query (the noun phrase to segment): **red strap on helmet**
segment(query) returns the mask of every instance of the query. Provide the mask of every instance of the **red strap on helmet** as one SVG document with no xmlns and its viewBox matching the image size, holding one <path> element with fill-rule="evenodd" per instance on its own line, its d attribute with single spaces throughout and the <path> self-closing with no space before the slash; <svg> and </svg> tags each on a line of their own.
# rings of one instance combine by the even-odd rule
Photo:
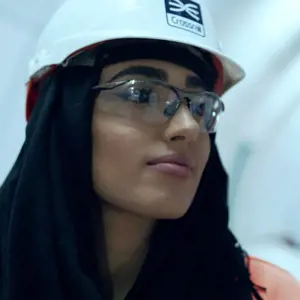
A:
<svg viewBox="0 0 300 300">
<path fill-rule="evenodd" d="M 221 95 L 223 91 L 224 78 L 223 71 L 223 67 L 220 60 L 215 56 L 213 56 L 213 61 L 218 73 L 218 77 L 216 81 L 214 86 L 214 90 L 216 94 Z"/>
</svg>

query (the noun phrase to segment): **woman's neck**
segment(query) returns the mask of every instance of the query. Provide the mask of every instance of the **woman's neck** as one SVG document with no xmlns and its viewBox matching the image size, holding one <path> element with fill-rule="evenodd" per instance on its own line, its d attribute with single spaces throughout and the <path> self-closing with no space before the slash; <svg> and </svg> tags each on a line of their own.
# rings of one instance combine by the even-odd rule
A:
<svg viewBox="0 0 300 300">
<path fill-rule="evenodd" d="M 144 261 L 148 248 L 148 241 L 153 227 L 154 221 L 149 219 L 144 218 L 119 210 L 107 205 L 104 205 L 102 215 L 104 230 L 108 266 L 114 288 L 115 299 L 124 298 L 134 283 Z M 121 296 L 116 296 L 117 294 L 121 294 Z"/>
</svg>

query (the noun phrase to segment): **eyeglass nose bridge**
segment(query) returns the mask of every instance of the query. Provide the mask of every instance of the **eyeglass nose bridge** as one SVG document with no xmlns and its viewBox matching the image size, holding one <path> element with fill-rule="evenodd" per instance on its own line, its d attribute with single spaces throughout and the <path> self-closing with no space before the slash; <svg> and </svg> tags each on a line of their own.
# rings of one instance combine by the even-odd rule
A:
<svg viewBox="0 0 300 300">
<path fill-rule="evenodd" d="M 173 117 L 177 112 L 181 105 L 182 104 L 188 105 L 187 106 L 190 112 L 191 116 L 193 116 L 193 112 L 192 114 L 190 103 L 191 105 L 191 99 L 188 97 L 189 93 L 186 93 L 177 89 L 173 87 L 169 87 L 172 89 L 176 96 L 176 99 L 171 102 L 165 109 L 164 111 L 164 115 L 168 117 Z"/>
</svg>

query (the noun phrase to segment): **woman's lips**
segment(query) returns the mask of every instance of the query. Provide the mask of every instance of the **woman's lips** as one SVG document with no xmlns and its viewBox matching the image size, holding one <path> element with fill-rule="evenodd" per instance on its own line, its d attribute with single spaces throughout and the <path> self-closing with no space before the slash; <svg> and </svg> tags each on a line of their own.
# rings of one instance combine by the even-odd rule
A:
<svg viewBox="0 0 300 300">
<path fill-rule="evenodd" d="M 175 155 L 170 155 L 168 156 L 163 156 L 155 159 L 148 162 L 148 167 L 156 171 L 170 175 L 176 176 L 178 177 L 185 178 L 189 177 L 192 173 L 193 166 L 189 159 L 186 157 L 179 156 Z"/>
<path fill-rule="evenodd" d="M 189 167 L 175 164 L 173 163 L 158 163 L 156 164 L 152 164 L 154 165 L 149 164 L 148 167 L 156 171 L 163 173 L 180 177 L 185 178 L 190 176 L 191 174 L 191 170 Z"/>
</svg>

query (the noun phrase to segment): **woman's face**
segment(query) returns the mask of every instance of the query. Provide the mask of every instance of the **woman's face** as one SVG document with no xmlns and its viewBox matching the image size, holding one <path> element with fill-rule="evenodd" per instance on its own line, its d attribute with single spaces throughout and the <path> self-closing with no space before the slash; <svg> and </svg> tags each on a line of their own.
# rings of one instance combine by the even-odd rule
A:
<svg viewBox="0 0 300 300">
<path fill-rule="evenodd" d="M 199 124 L 191 114 L 187 106 L 183 104 L 179 107 L 175 115 L 166 122 L 157 124 L 151 121 L 151 112 L 147 115 L 147 105 L 122 100 L 122 95 L 117 96 L 112 94 L 115 90 L 101 92 L 95 102 L 92 125 L 93 147 L 93 182 L 95 190 L 108 204 L 125 211 L 149 218 L 160 219 L 177 218 L 183 216 L 187 211 L 192 202 L 209 156 L 210 148 L 210 136 L 199 129 Z M 201 91 L 200 81 L 196 74 L 185 68 L 168 62 L 156 60 L 134 60 L 107 66 L 102 72 L 100 84 L 105 84 L 115 77 L 114 81 L 130 79 L 147 80 L 160 79 L 180 89 L 193 92 Z"/>
</svg>

